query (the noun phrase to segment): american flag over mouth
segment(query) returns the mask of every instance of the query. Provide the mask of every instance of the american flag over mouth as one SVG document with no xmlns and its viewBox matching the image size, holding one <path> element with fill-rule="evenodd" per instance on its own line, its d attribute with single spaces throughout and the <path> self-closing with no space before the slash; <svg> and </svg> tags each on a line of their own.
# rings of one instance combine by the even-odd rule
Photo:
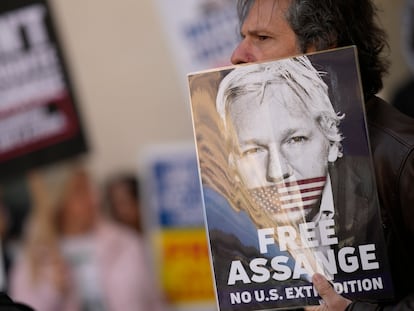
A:
<svg viewBox="0 0 414 311">
<path fill-rule="evenodd" d="M 285 211 L 311 208 L 320 198 L 324 186 L 326 181 L 326 176 L 320 177 L 288 182 L 283 182 L 273 185 L 264 187 L 254 188 L 249 191 L 256 203 L 271 213 L 277 213 L 286 210 Z"/>
</svg>

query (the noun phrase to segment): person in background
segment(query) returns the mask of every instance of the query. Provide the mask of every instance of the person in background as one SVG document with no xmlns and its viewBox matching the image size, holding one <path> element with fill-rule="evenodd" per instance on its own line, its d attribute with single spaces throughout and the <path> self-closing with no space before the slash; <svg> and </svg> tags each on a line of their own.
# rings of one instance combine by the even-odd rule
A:
<svg viewBox="0 0 414 311">
<path fill-rule="evenodd" d="M 380 203 L 384 232 L 387 243 L 387 249 L 395 291 L 395 299 L 385 304 L 366 303 L 350 300 L 337 294 L 327 280 L 320 274 L 313 275 L 313 282 L 324 301 L 321 306 L 306 308 L 310 310 L 414 310 L 414 286 L 411 281 L 414 277 L 412 242 L 414 238 L 414 193 L 412 189 L 414 178 L 414 123 L 411 118 L 401 113 L 391 105 L 376 96 L 383 86 L 382 76 L 387 72 L 389 63 L 382 54 L 387 45 L 385 32 L 380 27 L 377 20 L 377 8 L 372 0 L 238 0 L 237 6 L 240 22 L 241 40 L 230 58 L 233 64 L 256 62 L 269 60 L 344 46 L 356 45 L 366 105 L 367 123 Z"/>
<path fill-rule="evenodd" d="M 140 203 L 140 191 L 138 178 L 132 174 L 124 173 L 126 174 L 119 174 L 110 178 L 105 186 L 105 194 L 109 210 L 108 211 L 112 218 L 122 224 L 126 225 L 135 230 L 139 233 L 143 233 L 141 212 Z"/>
<path fill-rule="evenodd" d="M 30 181 L 34 204 L 26 229 L 22 252 L 12 267 L 10 277 L 10 298 L 23 302 L 40 311 L 87 311 L 164 310 L 163 298 L 157 288 L 147 261 L 144 243 L 133 231 L 123 227 L 103 217 L 100 208 L 100 201 L 96 187 L 88 172 L 81 167 L 71 171 L 63 186 L 63 190 L 56 200 L 49 198 L 55 191 L 50 188 L 46 189 L 43 181 L 36 173 L 30 177 Z"/>
</svg>

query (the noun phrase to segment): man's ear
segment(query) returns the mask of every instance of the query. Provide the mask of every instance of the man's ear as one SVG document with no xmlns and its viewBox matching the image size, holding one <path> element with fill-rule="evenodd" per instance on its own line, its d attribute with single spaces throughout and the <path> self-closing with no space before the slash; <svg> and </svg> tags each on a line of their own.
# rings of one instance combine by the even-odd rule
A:
<svg viewBox="0 0 414 311">
<path fill-rule="evenodd" d="M 339 153 L 339 150 L 337 144 L 333 143 L 334 144 L 330 144 L 328 155 L 328 162 L 332 162 L 332 163 L 336 161 L 338 157 Z"/>
</svg>

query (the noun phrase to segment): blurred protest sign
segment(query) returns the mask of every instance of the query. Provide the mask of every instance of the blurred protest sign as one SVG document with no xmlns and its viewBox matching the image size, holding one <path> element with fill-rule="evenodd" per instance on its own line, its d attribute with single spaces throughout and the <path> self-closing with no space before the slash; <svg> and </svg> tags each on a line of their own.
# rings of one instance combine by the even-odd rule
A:
<svg viewBox="0 0 414 311">
<path fill-rule="evenodd" d="M 185 94 L 187 94 L 187 84 L 186 75 L 190 72 L 221 66 L 230 64 L 230 56 L 238 43 L 239 35 L 237 14 L 236 7 L 236 0 L 157 0 L 155 2 L 160 15 L 160 21 L 164 29 L 173 57 Z"/>
<path fill-rule="evenodd" d="M 161 286 L 170 304 L 174 310 L 215 310 L 215 303 L 214 290 L 208 251 L 207 240 L 203 217 L 203 211 L 196 155 L 194 145 L 189 143 L 179 143 L 175 144 L 155 145 L 147 147 L 140 160 L 139 170 L 143 196 L 143 209 L 146 231 L 149 235 L 156 262 L 155 266 Z"/>
<path fill-rule="evenodd" d="M 87 148 L 86 140 L 83 131 L 74 91 L 70 81 L 58 35 L 54 25 L 52 13 L 46 1 L 38 0 L 15 0 L 0 2 L 0 178 L 59 160 L 85 152 Z"/>
</svg>

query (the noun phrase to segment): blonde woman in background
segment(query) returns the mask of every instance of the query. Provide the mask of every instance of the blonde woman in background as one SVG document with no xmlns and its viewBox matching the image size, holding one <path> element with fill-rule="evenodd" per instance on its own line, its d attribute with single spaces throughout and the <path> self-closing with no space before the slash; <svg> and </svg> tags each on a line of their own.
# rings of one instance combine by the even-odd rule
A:
<svg viewBox="0 0 414 311">
<path fill-rule="evenodd" d="M 33 211 L 27 225 L 27 230 L 22 252 L 12 268 L 10 280 L 10 296 L 14 299 L 27 303 L 39 311 L 85 311 L 164 310 L 162 298 L 156 288 L 154 280 L 148 265 L 143 241 L 133 232 L 104 218 L 101 213 L 98 193 L 87 171 L 81 168 L 74 169 L 64 184 L 63 191 L 54 204 L 38 176 L 31 176 L 30 181 L 34 204 Z"/>
</svg>

